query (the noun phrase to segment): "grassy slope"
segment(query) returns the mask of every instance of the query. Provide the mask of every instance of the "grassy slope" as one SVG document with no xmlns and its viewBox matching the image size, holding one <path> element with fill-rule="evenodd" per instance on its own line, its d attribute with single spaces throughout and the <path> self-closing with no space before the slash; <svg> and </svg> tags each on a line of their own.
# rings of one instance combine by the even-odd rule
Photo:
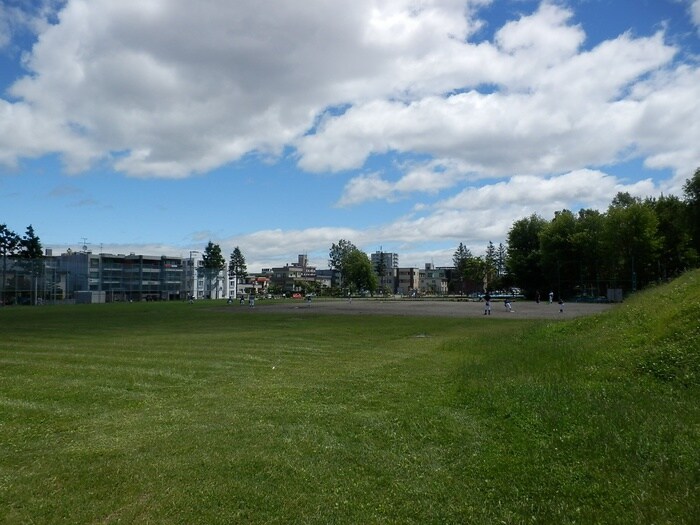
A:
<svg viewBox="0 0 700 525">
<path fill-rule="evenodd" d="M 0 310 L 0 509 L 0 523 L 148 522 L 153 523 L 311 522 L 320 523 L 432 522 L 691 523 L 700 512 L 700 408 L 698 404 L 699 273 L 695 271 L 670 285 L 645 292 L 607 315 L 556 323 L 514 321 L 265 315 L 207 309 L 205 305 L 151 304 Z"/>
<path fill-rule="evenodd" d="M 693 523 L 700 514 L 700 415 L 698 381 L 700 369 L 700 272 L 693 272 L 669 285 L 643 292 L 613 311 L 603 315 L 529 329 L 475 365 L 466 364 L 462 369 L 462 402 L 474 405 L 478 420 L 486 421 L 498 446 L 488 452 L 497 456 L 491 463 L 503 462 L 494 493 L 509 502 L 506 521 L 531 521 L 641 523 Z"/>
</svg>

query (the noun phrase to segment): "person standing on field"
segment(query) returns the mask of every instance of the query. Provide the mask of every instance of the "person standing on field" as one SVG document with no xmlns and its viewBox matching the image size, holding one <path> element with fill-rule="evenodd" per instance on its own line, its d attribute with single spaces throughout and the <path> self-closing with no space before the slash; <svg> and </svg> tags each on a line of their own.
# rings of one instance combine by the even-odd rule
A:
<svg viewBox="0 0 700 525">
<path fill-rule="evenodd" d="M 487 291 L 485 295 L 484 294 L 485 307 L 484 311 L 484 315 L 490 315 L 491 313 L 491 297 L 490 295 Z"/>
<path fill-rule="evenodd" d="M 553 291 L 550 291 L 549 294 L 549 304 L 552 304 L 554 295 Z"/>
</svg>

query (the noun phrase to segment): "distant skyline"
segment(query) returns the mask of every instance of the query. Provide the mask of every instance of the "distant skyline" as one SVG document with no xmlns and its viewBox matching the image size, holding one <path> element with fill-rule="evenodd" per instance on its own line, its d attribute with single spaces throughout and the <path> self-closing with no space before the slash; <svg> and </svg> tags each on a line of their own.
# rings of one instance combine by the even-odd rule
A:
<svg viewBox="0 0 700 525">
<path fill-rule="evenodd" d="M 251 272 L 296 261 L 298 254 L 308 254 L 310 264 L 325 269 L 331 244 L 345 238 L 369 254 L 381 249 L 400 254 L 400 266 L 449 265 L 460 241 L 480 255 L 489 241 L 503 243 L 513 222 L 534 212 L 550 220 L 557 209 L 606 208 L 618 191 L 640 196 L 682 195 L 682 186 L 700 164 L 700 0 L 358 0 L 353 2 L 228 0 L 4 0 L 0 5 L 0 221 L 21 235 L 31 223 L 45 248 L 80 250 L 85 241 L 92 251 L 186 256 L 211 241 L 220 245 L 225 258 L 239 245 Z"/>
</svg>

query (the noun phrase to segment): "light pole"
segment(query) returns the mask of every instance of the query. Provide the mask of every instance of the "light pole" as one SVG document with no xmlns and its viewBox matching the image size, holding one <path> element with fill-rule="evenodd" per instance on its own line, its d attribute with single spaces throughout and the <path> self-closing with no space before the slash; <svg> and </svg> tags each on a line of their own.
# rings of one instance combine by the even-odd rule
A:
<svg viewBox="0 0 700 525">
<path fill-rule="evenodd" d="M 201 252 L 197 250 L 189 250 L 189 270 L 191 274 L 188 279 L 189 283 L 188 288 L 190 291 L 188 299 L 193 299 L 195 293 L 197 289 L 196 282 L 197 278 L 196 273 L 194 266 L 194 261 L 193 254 L 201 254 Z"/>
</svg>

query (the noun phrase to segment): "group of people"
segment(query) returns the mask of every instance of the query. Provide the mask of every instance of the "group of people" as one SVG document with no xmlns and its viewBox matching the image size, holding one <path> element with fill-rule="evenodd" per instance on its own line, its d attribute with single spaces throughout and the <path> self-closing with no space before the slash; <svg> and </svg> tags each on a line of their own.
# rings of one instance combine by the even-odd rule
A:
<svg viewBox="0 0 700 525">
<path fill-rule="evenodd" d="M 491 295 L 487 292 L 483 297 L 485 303 L 484 306 L 484 315 L 491 315 Z M 504 304 L 505 310 L 510 313 L 514 312 L 511 302 L 511 298 L 504 298 Z M 559 312 L 562 313 L 564 312 L 564 304 L 563 299 L 560 298 L 558 302 L 559 306 Z M 549 299 L 549 304 L 552 304 L 554 298 L 554 294 L 551 290 L 548 295 Z M 538 290 L 536 293 L 536 301 L 539 305 L 540 301 L 540 293 Z"/>
<path fill-rule="evenodd" d="M 487 292 L 483 297 L 485 302 L 484 311 L 484 315 L 491 315 L 491 295 Z M 506 310 L 510 313 L 515 312 L 512 308 L 511 300 L 507 297 L 504 301 L 504 306 Z"/>
</svg>

